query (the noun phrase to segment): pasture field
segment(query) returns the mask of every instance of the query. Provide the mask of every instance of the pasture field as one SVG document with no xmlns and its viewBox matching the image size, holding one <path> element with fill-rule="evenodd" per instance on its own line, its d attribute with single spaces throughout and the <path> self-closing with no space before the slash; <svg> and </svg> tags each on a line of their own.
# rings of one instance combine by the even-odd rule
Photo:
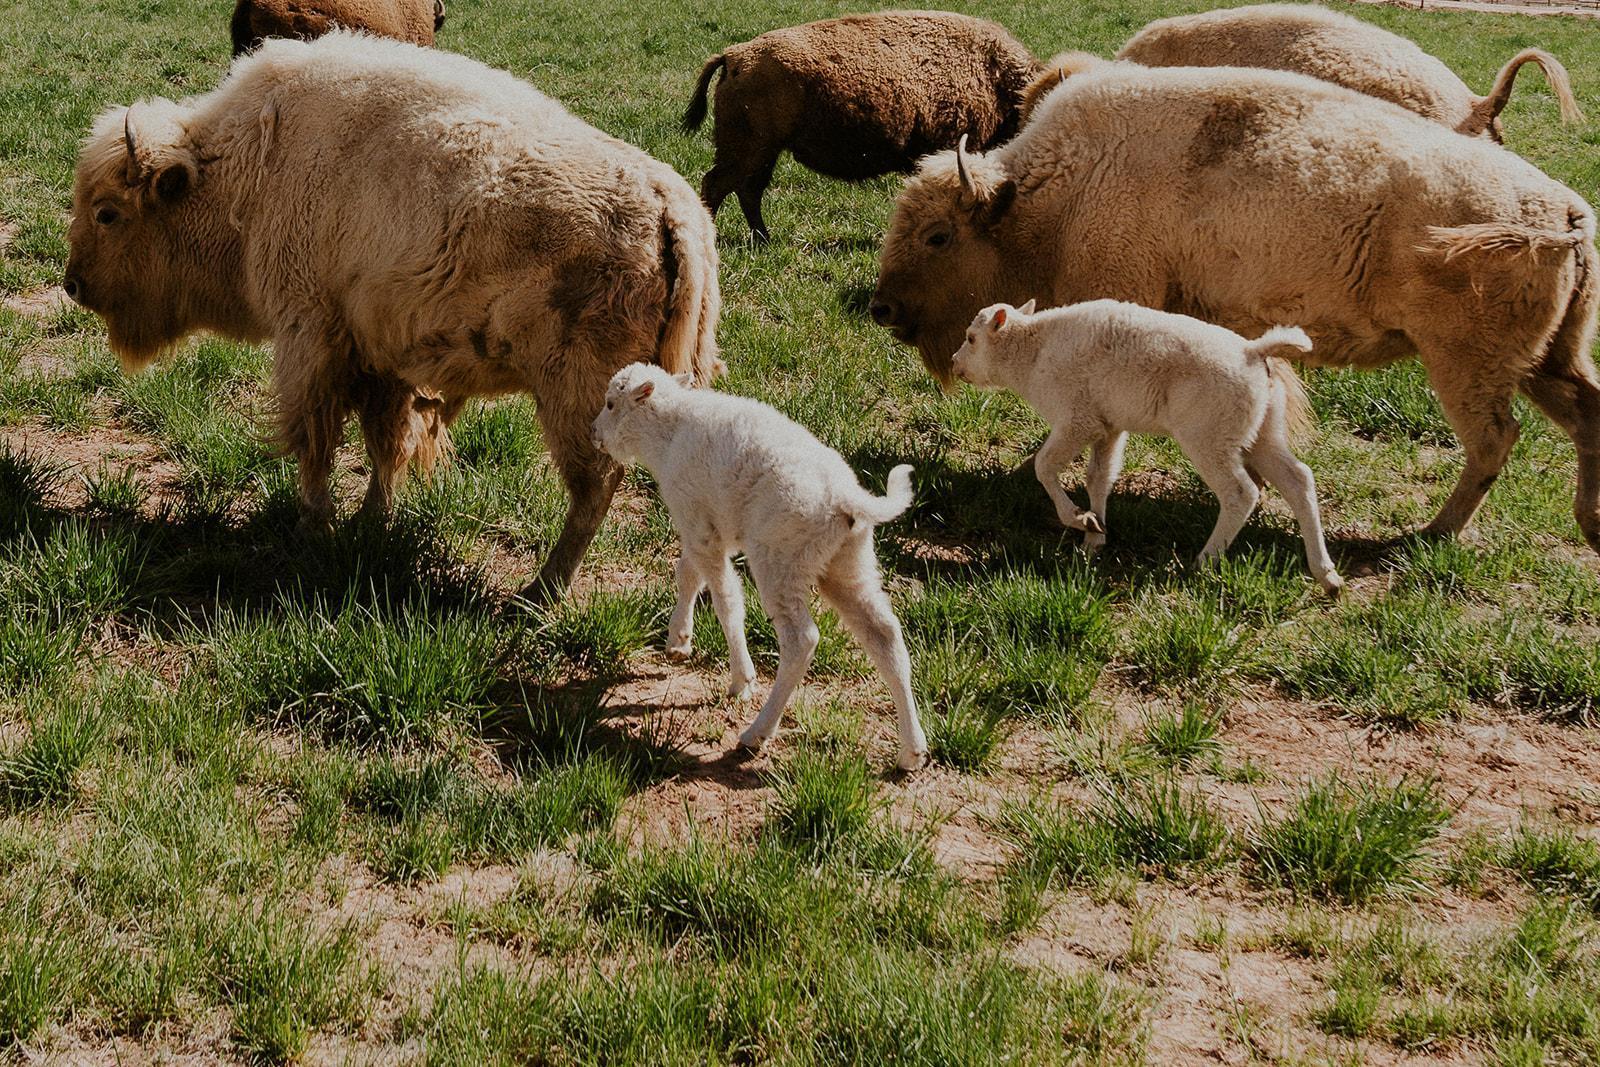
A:
<svg viewBox="0 0 1600 1067">
<path fill-rule="evenodd" d="M 207 90 L 227 69 L 226 0 L 28 0 L 0 18 L 0 1063 L 866 1063 L 1600 1063 L 1600 580 L 1569 512 L 1576 467 L 1570 442 L 1528 406 L 1512 463 L 1462 544 L 1405 540 L 1451 488 L 1461 457 L 1418 368 L 1307 375 L 1320 423 L 1302 452 L 1317 474 L 1334 555 L 1351 584 L 1337 604 L 1315 594 L 1288 512 L 1275 496 L 1219 569 L 1191 568 L 1217 505 L 1172 446 L 1137 442 L 1111 507 L 1108 551 L 1086 563 L 1030 475 L 1011 474 L 1043 429 L 1014 398 L 937 391 L 916 360 L 864 315 L 896 178 L 847 187 L 783 162 L 765 202 L 775 241 L 755 248 L 731 202 L 720 219 L 727 389 L 769 399 L 841 449 L 875 490 L 895 462 L 916 464 L 917 503 L 879 534 L 879 552 L 908 636 L 936 765 L 896 776 L 888 693 L 831 620 L 805 695 L 770 752 L 741 760 L 732 743 L 752 709 L 722 701 L 722 638 L 702 604 L 694 661 L 672 666 L 660 655 L 675 539 L 646 478 L 631 474 L 566 603 L 541 615 L 507 604 L 552 542 L 565 503 L 526 399 L 474 405 L 457 426 L 458 458 L 429 484 L 412 484 L 387 528 L 347 523 L 317 552 L 295 540 L 292 470 L 263 444 L 265 350 L 204 339 L 140 377 L 121 375 L 95 318 L 58 301 L 72 162 L 91 117 L 106 104 Z M 810 0 L 451 0 L 440 44 L 509 69 L 699 182 L 711 144 L 676 127 L 701 62 L 730 42 L 852 8 Z M 1600 194 L 1600 24 L 1353 7 L 1441 56 L 1480 91 L 1515 50 L 1539 44 L 1564 58 L 1590 121 L 1564 129 L 1536 71 L 1525 71 L 1505 118 L 1509 145 L 1595 201 Z M 960 7 L 1004 22 L 1041 55 L 1074 46 L 1107 54 L 1148 19 L 1198 6 L 1166 0 L 1002 0 Z M 338 475 L 346 515 L 364 480 L 353 432 Z M 751 598 L 753 647 L 768 682 L 776 647 Z"/>
</svg>

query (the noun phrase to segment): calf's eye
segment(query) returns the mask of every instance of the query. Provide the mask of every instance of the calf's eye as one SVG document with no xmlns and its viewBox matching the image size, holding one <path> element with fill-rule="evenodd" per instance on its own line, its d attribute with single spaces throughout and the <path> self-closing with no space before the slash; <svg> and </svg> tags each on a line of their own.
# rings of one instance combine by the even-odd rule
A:
<svg viewBox="0 0 1600 1067">
<path fill-rule="evenodd" d="M 118 221 L 120 215 L 116 208 L 108 206 L 103 206 L 96 211 L 95 216 L 96 222 L 102 225 L 110 225 Z"/>
</svg>

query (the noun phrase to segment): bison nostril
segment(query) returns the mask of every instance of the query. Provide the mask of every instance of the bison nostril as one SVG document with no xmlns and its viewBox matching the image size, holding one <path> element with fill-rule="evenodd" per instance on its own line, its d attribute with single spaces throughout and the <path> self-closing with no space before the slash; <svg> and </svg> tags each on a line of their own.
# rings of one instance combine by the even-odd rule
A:
<svg viewBox="0 0 1600 1067">
<path fill-rule="evenodd" d="M 63 291 L 68 298 L 75 301 L 79 298 L 80 292 L 80 287 L 76 278 L 69 276 L 63 280 Z"/>
<path fill-rule="evenodd" d="M 880 325 L 890 325 L 894 317 L 894 309 L 891 304 L 874 300 L 869 307 L 869 311 L 874 321 Z"/>
</svg>

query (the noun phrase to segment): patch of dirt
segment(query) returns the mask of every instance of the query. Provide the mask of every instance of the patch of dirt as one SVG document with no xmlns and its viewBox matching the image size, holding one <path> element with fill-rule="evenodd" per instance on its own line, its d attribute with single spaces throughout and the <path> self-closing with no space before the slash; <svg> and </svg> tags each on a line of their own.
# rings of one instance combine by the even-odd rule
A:
<svg viewBox="0 0 1600 1067">
<path fill-rule="evenodd" d="M 178 502 L 180 471 L 176 464 L 162 457 L 160 446 L 149 438 L 134 434 L 113 426 L 97 425 L 88 432 L 75 432 L 37 425 L 0 428 L 0 445 L 18 452 L 31 452 L 42 456 L 68 474 L 59 483 L 57 505 L 80 510 L 88 502 L 84 476 L 96 474 L 103 466 L 113 469 L 132 467 L 139 481 L 150 492 L 145 508 L 149 515 L 159 514 L 162 505 Z"/>
<path fill-rule="evenodd" d="M 1440 11 L 1465 11 L 1519 15 L 1559 15 L 1589 18 L 1600 18 L 1600 3 L 1595 0 L 1556 0 L 1548 3 L 1528 2 L 1521 0 L 1403 0 L 1353 0 L 1357 2 L 1419 10 Z"/>
<path fill-rule="evenodd" d="M 71 306 L 72 302 L 61 287 L 53 285 L 35 289 L 25 293 L 10 295 L 4 298 L 3 303 L 8 310 L 35 318 L 51 318 L 63 310 Z"/>
</svg>

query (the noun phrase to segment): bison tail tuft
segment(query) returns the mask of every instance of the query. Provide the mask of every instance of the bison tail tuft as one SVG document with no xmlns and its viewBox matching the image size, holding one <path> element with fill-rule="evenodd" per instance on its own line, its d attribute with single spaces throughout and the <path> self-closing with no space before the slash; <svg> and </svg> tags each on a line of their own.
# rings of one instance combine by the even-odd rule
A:
<svg viewBox="0 0 1600 1067">
<path fill-rule="evenodd" d="M 1522 66 L 1530 62 L 1540 66 L 1556 98 L 1563 122 L 1580 122 L 1583 116 L 1571 87 L 1569 76 L 1563 64 L 1548 52 L 1535 48 L 1528 48 L 1515 55 L 1501 68 L 1489 93 L 1476 101 L 1468 118 L 1457 128 L 1458 132 L 1471 136 L 1479 135 L 1496 119 L 1507 104 L 1518 72 Z"/>
<path fill-rule="evenodd" d="M 854 517 L 871 524 L 879 524 L 896 518 L 905 512 L 913 501 L 913 490 L 911 481 L 912 465 L 902 464 L 893 468 L 888 476 L 886 494 L 880 498 L 862 490 L 859 499 L 849 510 Z"/>
<path fill-rule="evenodd" d="M 1516 256 L 1574 249 L 1593 236 L 1592 224 L 1575 226 L 1564 232 L 1537 229 L 1510 223 L 1485 223 L 1456 227 L 1430 227 L 1428 232 L 1431 243 L 1419 247 L 1419 251 L 1442 253 L 1447 262 L 1464 255 L 1489 254 Z"/>
<path fill-rule="evenodd" d="M 726 66 L 726 53 L 719 53 L 708 60 L 703 67 L 690 102 L 681 120 L 683 129 L 688 133 L 697 130 L 706 117 L 708 108 L 707 101 L 710 84 L 716 73 Z"/>
</svg>

